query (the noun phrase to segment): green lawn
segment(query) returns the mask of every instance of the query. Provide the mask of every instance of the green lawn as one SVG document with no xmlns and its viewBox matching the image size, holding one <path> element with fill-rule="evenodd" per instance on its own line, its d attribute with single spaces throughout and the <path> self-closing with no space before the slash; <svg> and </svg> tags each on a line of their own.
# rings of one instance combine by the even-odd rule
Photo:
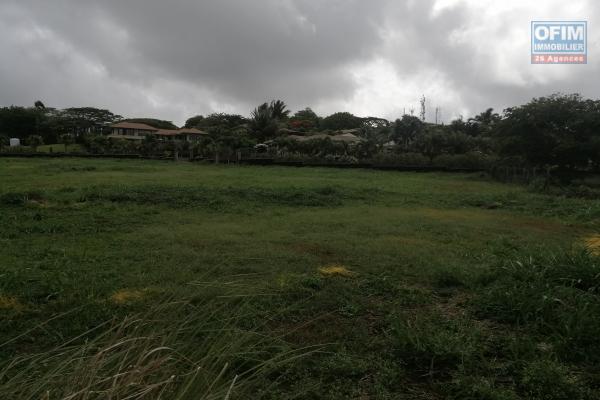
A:
<svg viewBox="0 0 600 400">
<path fill-rule="evenodd" d="M 0 159 L 0 345 L 4 368 L 13 357 L 45 352 L 111 319 L 118 320 L 156 307 L 167 299 L 226 301 L 211 316 L 219 320 L 235 314 L 235 327 L 270 338 L 263 355 L 324 345 L 316 351 L 252 378 L 245 398 L 360 399 L 409 398 L 535 399 L 598 398 L 600 394 L 598 331 L 597 258 L 581 249 L 600 231 L 600 201 L 545 196 L 522 187 L 494 183 L 479 175 L 392 172 L 314 168 L 214 166 L 154 161 L 54 159 Z M 8 375 L 0 373 L 0 393 L 4 383 L 18 396 L 11 376 L 24 367 L 10 366 Z M 228 379 L 249 355 L 232 352 Z M 74 340 L 76 344 L 94 337 L 94 331 Z"/>
<path fill-rule="evenodd" d="M 37 146 L 36 151 L 38 152 L 51 153 L 49 152 L 58 153 L 62 153 L 79 152 L 83 151 L 82 145 L 76 144 L 72 144 L 68 145 L 62 144 L 50 144 L 46 145 Z"/>
</svg>

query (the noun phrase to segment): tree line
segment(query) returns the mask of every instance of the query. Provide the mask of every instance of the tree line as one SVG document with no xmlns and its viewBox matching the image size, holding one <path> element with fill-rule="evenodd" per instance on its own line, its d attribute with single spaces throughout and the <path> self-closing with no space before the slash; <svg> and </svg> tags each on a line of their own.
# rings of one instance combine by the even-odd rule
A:
<svg viewBox="0 0 600 400">
<path fill-rule="evenodd" d="M 108 110 L 89 107 L 61 109 L 48 108 L 39 100 L 31 107 L 0 107 L 0 146 L 7 147 L 9 137 L 16 137 L 33 147 L 46 143 L 80 143 L 90 152 L 111 152 L 166 153 L 176 151 L 188 151 L 200 156 L 211 157 L 229 157 L 241 149 L 266 148 L 274 157 L 305 158 L 351 162 L 376 159 L 384 162 L 400 164 L 429 164 L 455 162 L 465 167 L 476 166 L 491 162 L 501 162 L 515 166 L 550 166 L 567 170 L 598 170 L 600 166 L 600 101 L 584 98 L 578 94 L 554 94 L 550 96 L 535 98 L 523 105 L 508 108 L 499 114 L 490 108 L 468 119 L 458 118 L 447 124 L 433 124 L 413 115 L 404 115 L 393 121 L 376 117 L 359 117 L 347 112 L 337 112 L 323 118 L 307 107 L 292 114 L 283 100 L 275 100 L 258 105 L 247 117 L 235 114 L 217 113 L 193 116 L 186 121 L 185 127 L 203 130 L 209 134 L 197 143 L 164 143 L 151 136 L 139 144 L 106 138 L 110 125 L 118 121 L 140 122 L 162 129 L 178 129 L 172 122 L 154 119 L 124 119 Z M 332 140 L 335 135 L 348 131 L 360 139 L 351 143 Z M 291 140 L 290 136 L 315 136 L 315 140 Z"/>
</svg>

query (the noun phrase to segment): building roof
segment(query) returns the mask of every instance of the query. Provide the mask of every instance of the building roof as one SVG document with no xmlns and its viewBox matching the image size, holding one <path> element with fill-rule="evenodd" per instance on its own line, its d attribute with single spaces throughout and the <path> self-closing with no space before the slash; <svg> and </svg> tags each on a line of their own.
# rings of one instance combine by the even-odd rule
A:
<svg viewBox="0 0 600 400">
<path fill-rule="evenodd" d="M 154 131 L 158 131 L 158 129 L 143 123 L 124 122 L 120 122 L 109 126 L 112 128 L 132 129 L 143 130 Z"/>
<path fill-rule="evenodd" d="M 200 135 L 207 135 L 208 133 L 204 131 L 200 130 L 196 128 L 182 128 L 178 131 L 183 134 Z"/>
<path fill-rule="evenodd" d="M 150 131 L 157 135 L 162 136 L 192 135 L 207 135 L 208 133 L 195 128 L 168 129 L 158 129 L 143 123 L 124 122 L 120 122 L 114 124 L 110 126 L 111 128 L 122 129 L 130 129 L 139 130 Z M 123 137 L 123 135 L 119 135 L 119 137 Z"/>
</svg>

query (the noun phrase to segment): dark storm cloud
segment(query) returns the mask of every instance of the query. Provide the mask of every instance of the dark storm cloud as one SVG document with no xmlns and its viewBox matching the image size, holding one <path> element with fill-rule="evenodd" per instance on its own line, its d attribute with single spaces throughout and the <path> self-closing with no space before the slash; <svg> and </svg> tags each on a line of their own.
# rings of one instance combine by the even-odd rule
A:
<svg viewBox="0 0 600 400">
<path fill-rule="evenodd" d="M 359 114 L 376 114 L 395 118 L 402 108 L 426 93 L 434 104 L 443 106 L 447 115 L 478 111 L 490 106 L 500 107 L 558 90 L 568 91 L 579 90 L 590 96 L 598 96 L 598 84 L 588 82 L 598 70 L 597 62 L 581 67 L 576 75 L 560 70 L 536 70 L 529 64 L 527 23 L 532 17 L 516 1 L 514 7 L 494 10 L 495 1 L 481 7 L 484 2 L 450 1 L 444 7 L 432 0 L 374 0 L 263 0 L 257 1 L 225 0 L 203 1 L 119 0 L 93 1 L 89 0 L 21 1 L 6 0 L 0 4 L 0 52 L 0 104 L 30 104 L 38 97 L 54 106 L 96 105 L 127 115 L 154 116 L 182 122 L 189 115 L 222 110 L 246 114 L 257 104 L 270 98 L 283 98 L 294 109 L 313 105 L 323 114 L 343 107 Z M 481 45 L 481 39 L 505 38 L 512 31 L 525 50 L 508 49 L 509 62 L 498 60 L 499 53 L 491 52 Z M 599 13 L 595 2 L 580 2 L 585 19 L 590 20 Z M 540 9 L 539 3 L 531 1 L 528 7 L 531 14 Z"/>
</svg>

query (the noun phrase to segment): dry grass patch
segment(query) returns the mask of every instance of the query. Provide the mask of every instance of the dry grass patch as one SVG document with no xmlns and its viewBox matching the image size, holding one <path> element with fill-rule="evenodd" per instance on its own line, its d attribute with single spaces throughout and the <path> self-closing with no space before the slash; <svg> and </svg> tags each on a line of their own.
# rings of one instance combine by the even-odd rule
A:
<svg viewBox="0 0 600 400">
<path fill-rule="evenodd" d="M 344 266 L 340 264 L 330 264 L 319 268 L 320 274 L 326 277 L 334 277 L 338 276 L 343 277 L 353 277 L 356 275 L 355 272 L 351 271 Z"/>
<path fill-rule="evenodd" d="M 584 239 L 584 242 L 589 251 L 593 254 L 597 256 L 600 256 L 600 234 L 596 234 L 588 237 Z"/>
<path fill-rule="evenodd" d="M 116 304 L 125 304 L 135 302 L 141 300 L 147 296 L 147 290 L 125 289 L 121 289 L 114 293 L 110 298 L 111 301 Z"/>
<path fill-rule="evenodd" d="M 11 296 L 1 296 L 0 294 L 0 310 L 20 311 L 24 309 L 24 305 L 16 298 Z"/>
</svg>

